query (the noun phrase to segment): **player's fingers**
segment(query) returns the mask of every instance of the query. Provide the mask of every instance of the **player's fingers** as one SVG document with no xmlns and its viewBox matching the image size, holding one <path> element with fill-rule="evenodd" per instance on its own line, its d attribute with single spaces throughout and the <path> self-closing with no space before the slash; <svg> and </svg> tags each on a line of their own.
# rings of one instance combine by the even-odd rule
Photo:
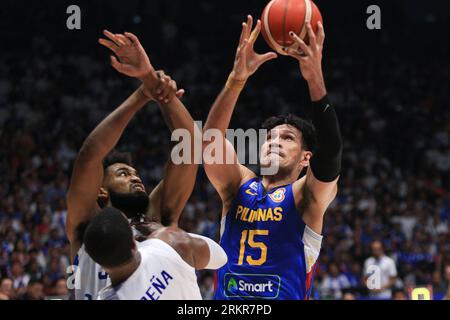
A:
<svg viewBox="0 0 450 320">
<path fill-rule="evenodd" d="M 247 21 L 246 25 L 247 23 L 246 34 L 246 39 L 249 39 L 252 29 L 253 25 L 253 17 L 250 15 L 248 15 L 247 17 Z"/>
<path fill-rule="evenodd" d="M 293 57 L 297 59 L 300 59 L 302 57 L 300 52 L 295 48 L 290 47 L 286 49 L 283 49 L 288 55 Z"/>
<path fill-rule="evenodd" d="M 185 93 L 185 90 L 183 89 L 179 89 L 176 93 L 176 97 L 180 99 L 181 98 L 182 98 Z"/>
<path fill-rule="evenodd" d="M 250 36 L 249 42 L 251 46 L 253 46 L 257 38 L 258 37 L 261 30 L 261 22 L 262 21 L 258 20 L 255 28 L 252 32 Z"/>
<path fill-rule="evenodd" d="M 118 48 L 118 46 L 113 42 L 112 41 L 101 38 L 98 41 L 100 44 L 106 47 L 115 53 Z"/>
<path fill-rule="evenodd" d="M 126 44 L 123 40 L 118 37 L 118 34 L 115 34 L 116 38 L 116 42 L 119 47 L 124 46 L 126 46 Z"/>
<path fill-rule="evenodd" d="M 315 34 L 310 23 L 308 22 L 306 26 L 308 35 L 309 43 L 310 47 L 315 51 L 317 48 L 317 39 Z"/>
<path fill-rule="evenodd" d="M 165 96 L 167 96 L 167 87 L 168 89 L 170 80 L 166 77 L 168 76 L 164 76 L 161 80 L 161 82 L 157 90 L 157 100 L 162 101 L 164 100 Z"/>
<path fill-rule="evenodd" d="M 103 33 L 104 35 L 117 45 L 118 45 L 117 37 L 114 34 L 107 30 L 104 30 Z"/>
<path fill-rule="evenodd" d="M 305 42 L 292 31 L 290 31 L 289 34 L 289 36 L 293 39 L 303 52 L 304 53 L 309 56 L 313 56 L 311 55 L 313 54 L 310 47 L 307 46 Z M 289 53 L 289 50 L 288 51 Z"/>
<path fill-rule="evenodd" d="M 111 56 L 111 64 L 118 72 L 123 73 L 124 69 L 123 65 L 119 62 L 115 56 Z"/>
<path fill-rule="evenodd" d="M 166 81 L 168 84 L 161 95 L 162 97 L 161 101 L 162 101 L 165 103 L 167 103 L 172 100 L 173 96 L 174 97 L 177 90 L 176 82 L 169 77 L 167 75 Z"/>
<path fill-rule="evenodd" d="M 132 42 L 132 43 L 136 45 L 140 45 L 140 42 L 137 36 L 136 37 L 133 33 L 127 32 L 125 32 L 124 35 L 129 38 Z"/>
<path fill-rule="evenodd" d="M 242 24 L 242 28 L 240 36 L 239 44 L 238 46 L 239 48 L 242 44 L 245 38 L 246 32 L 246 24 L 244 21 Z"/>
<path fill-rule="evenodd" d="M 159 79 L 162 79 L 165 75 L 164 71 L 162 70 L 158 70 L 157 69 L 156 74 Z"/>
<path fill-rule="evenodd" d="M 169 85 L 167 77 L 164 73 L 163 75 L 159 76 L 160 77 L 160 81 L 158 87 L 156 89 L 156 93 L 158 96 L 158 97 L 162 96 L 163 93 L 166 87 Z"/>
<path fill-rule="evenodd" d="M 277 58 L 277 54 L 274 52 L 269 52 L 258 56 L 258 64 L 261 65 L 266 62 L 273 59 Z"/>
<path fill-rule="evenodd" d="M 323 24 L 322 24 L 319 20 L 317 24 L 318 26 L 317 43 L 322 49 L 324 43 L 325 35 Z"/>
<path fill-rule="evenodd" d="M 288 55 L 293 57 L 297 59 L 298 60 L 307 59 L 309 58 L 302 50 L 298 45 L 295 44 L 285 49 L 283 49 Z"/>
<path fill-rule="evenodd" d="M 241 55 L 241 53 L 245 51 L 245 49 L 247 46 L 249 42 L 249 40 L 248 39 L 244 39 L 243 43 L 242 44 L 238 49 L 236 55 L 237 57 Z"/>
<path fill-rule="evenodd" d="M 128 38 L 121 34 L 115 34 L 118 41 L 120 41 L 120 44 L 124 46 L 129 46 L 131 45 L 131 41 Z"/>
</svg>

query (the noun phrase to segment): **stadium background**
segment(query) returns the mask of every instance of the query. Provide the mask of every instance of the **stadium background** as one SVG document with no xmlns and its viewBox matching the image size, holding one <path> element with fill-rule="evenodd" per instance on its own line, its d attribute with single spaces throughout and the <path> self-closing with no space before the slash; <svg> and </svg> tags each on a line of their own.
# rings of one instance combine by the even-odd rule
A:
<svg viewBox="0 0 450 320">
<path fill-rule="evenodd" d="M 16 299 L 35 299 L 65 295 L 65 269 L 69 265 L 67 240 L 64 233 L 65 197 L 73 160 L 83 140 L 99 121 L 129 95 L 139 84 L 115 72 L 109 64 L 109 53 L 96 42 L 105 27 L 114 32 L 130 31 L 139 36 L 155 67 L 167 71 L 187 92 L 183 100 L 195 119 L 205 120 L 211 104 L 223 85 L 232 66 L 241 23 L 248 13 L 259 16 L 266 2 L 254 0 L 238 1 L 179 0 L 163 1 L 129 0 L 125 2 L 81 1 L 2 2 L 0 21 L 2 40 L 0 55 L 0 274 L 0 296 Z M 431 285 L 436 299 L 442 298 L 448 290 L 450 257 L 450 170 L 450 94 L 450 50 L 445 32 L 449 29 L 450 5 L 444 1 L 346 1 L 316 0 L 323 16 L 326 34 L 323 64 L 327 87 L 338 112 L 345 143 L 339 194 L 326 215 L 323 246 L 315 279 L 313 297 L 317 299 L 341 299 L 348 290 L 361 300 L 368 295 L 360 278 L 364 261 L 370 254 L 370 242 L 375 239 L 383 240 L 387 254 L 395 260 L 398 272 L 396 298 L 410 286 Z M 280 58 L 262 67 L 249 81 L 239 101 L 231 124 L 233 128 L 256 128 L 267 116 L 288 111 L 303 114 L 302 106 L 309 103 L 306 84 L 301 78 L 296 62 L 292 59 Z M 170 135 L 155 104 L 149 104 L 131 122 L 119 144 L 119 150 L 130 150 L 149 190 L 161 179 L 162 169 L 170 150 Z M 183 214 L 181 226 L 187 230 L 218 239 L 220 204 L 219 198 L 200 168 L 194 192 Z M 82 30 L 70 32 L 66 27 L 66 7 L 78 3 L 82 12 Z M 371 31 L 366 28 L 366 7 L 371 4 L 380 4 L 382 11 L 382 29 Z M 205 299 L 212 298 L 213 273 L 201 272 L 198 279 Z M 341 284 L 329 289 L 324 285 L 326 278 Z M 268 51 L 261 38 L 257 43 L 257 51 Z M 6 288 L 12 279 L 14 289 L 11 294 Z"/>
</svg>

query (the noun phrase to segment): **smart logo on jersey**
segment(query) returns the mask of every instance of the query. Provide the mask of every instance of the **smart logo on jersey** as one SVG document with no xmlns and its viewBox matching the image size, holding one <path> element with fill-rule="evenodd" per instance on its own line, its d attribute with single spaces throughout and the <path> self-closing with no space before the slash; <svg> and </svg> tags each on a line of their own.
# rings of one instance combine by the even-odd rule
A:
<svg viewBox="0 0 450 320">
<path fill-rule="evenodd" d="M 228 282 L 227 289 L 230 292 L 234 294 L 236 294 L 238 289 L 238 287 L 236 281 L 233 277 L 231 277 Z"/>
<path fill-rule="evenodd" d="M 285 193 L 286 189 L 285 188 L 281 188 L 279 189 L 278 189 L 269 195 L 269 196 L 274 202 L 278 203 L 282 202 L 285 198 Z"/>
<path fill-rule="evenodd" d="M 281 280 L 278 275 L 260 274 L 238 274 L 226 273 L 224 277 L 225 289 L 224 296 L 231 297 L 258 298 L 269 299 L 275 299 L 278 297 L 280 288 Z"/>
</svg>

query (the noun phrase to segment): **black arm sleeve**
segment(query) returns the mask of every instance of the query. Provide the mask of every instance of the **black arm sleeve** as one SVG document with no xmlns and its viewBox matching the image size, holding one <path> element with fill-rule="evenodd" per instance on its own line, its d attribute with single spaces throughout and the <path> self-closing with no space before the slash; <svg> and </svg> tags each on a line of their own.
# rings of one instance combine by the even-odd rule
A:
<svg viewBox="0 0 450 320">
<path fill-rule="evenodd" d="M 340 172 L 341 166 L 341 161 L 343 145 L 338 119 L 334 108 L 326 95 L 325 97 L 318 101 L 312 103 L 312 121 L 315 127 L 316 131 L 317 147 L 311 158 L 310 163 L 311 168 L 314 175 L 317 179 L 323 182 L 330 182 L 336 179 Z"/>
</svg>

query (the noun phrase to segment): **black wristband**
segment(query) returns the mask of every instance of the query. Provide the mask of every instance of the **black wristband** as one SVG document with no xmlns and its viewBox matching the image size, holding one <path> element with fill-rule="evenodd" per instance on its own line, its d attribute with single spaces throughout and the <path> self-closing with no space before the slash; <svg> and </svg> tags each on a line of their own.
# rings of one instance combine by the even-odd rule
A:
<svg viewBox="0 0 450 320">
<path fill-rule="evenodd" d="M 341 167 L 341 161 L 343 144 L 336 112 L 327 95 L 325 95 L 321 100 L 312 102 L 312 121 L 316 129 L 317 147 L 311 159 L 310 163 L 313 174 L 319 180 L 325 182 L 331 182 L 339 175 Z"/>
</svg>

